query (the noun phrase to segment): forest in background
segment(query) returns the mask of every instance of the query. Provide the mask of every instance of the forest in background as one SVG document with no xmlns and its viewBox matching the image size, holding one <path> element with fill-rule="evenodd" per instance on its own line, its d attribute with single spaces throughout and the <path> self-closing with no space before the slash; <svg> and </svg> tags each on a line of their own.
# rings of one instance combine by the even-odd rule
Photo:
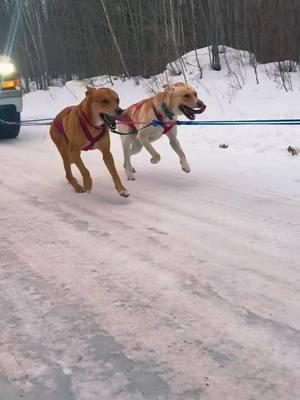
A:
<svg viewBox="0 0 300 400">
<path fill-rule="evenodd" d="M 38 88 L 45 89 L 57 79 L 64 82 L 75 77 L 82 79 L 99 75 L 130 77 L 149 77 L 162 71 L 169 62 L 178 59 L 183 63 L 182 55 L 186 52 L 207 46 L 209 47 L 211 69 L 221 70 L 219 52 L 220 44 L 249 51 L 250 63 L 254 68 L 258 63 L 277 62 L 279 73 L 286 74 L 299 70 L 300 54 L 300 0 L 294 0 L 51 0 L 0 0 L 0 52 L 11 52 L 21 71 L 25 84 L 29 88 L 29 81 L 35 81 Z M 199 78 L 203 77 L 201 65 L 198 59 Z"/>
</svg>

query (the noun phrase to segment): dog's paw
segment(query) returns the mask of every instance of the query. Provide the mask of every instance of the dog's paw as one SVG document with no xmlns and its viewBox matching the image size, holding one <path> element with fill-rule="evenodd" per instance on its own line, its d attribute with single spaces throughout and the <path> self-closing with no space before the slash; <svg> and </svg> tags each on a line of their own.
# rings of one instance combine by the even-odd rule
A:
<svg viewBox="0 0 300 400">
<path fill-rule="evenodd" d="M 136 179 L 134 174 L 130 172 L 130 173 L 127 174 L 127 180 L 132 181 L 134 181 Z"/>
<path fill-rule="evenodd" d="M 90 193 L 92 189 L 92 179 L 90 178 L 86 178 L 88 179 L 85 179 L 83 184 L 84 188 L 84 191 L 88 193 Z"/>
<path fill-rule="evenodd" d="M 124 190 L 120 192 L 119 193 L 121 197 L 125 197 L 125 198 L 129 197 L 129 192 L 128 194 L 127 190 Z"/>
<path fill-rule="evenodd" d="M 127 180 L 132 181 L 136 180 L 135 179 L 135 176 L 133 175 L 137 172 L 136 171 L 131 165 L 130 167 L 126 167 L 125 170 Z"/>
<path fill-rule="evenodd" d="M 159 154 L 157 152 L 151 159 L 151 163 L 156 164 L 157 162 L 158 164 L 161 158 Z"/>
<path fill-rule="evenodd" d="M 74 186 L 74 189 L 76 193 L 83 193 L 85 192 L 84 188 L 80 185 L 78 184 Z"/>
<path fill-rule="evenodd" d="M 189 164 L 186 162 L 181 162 L 181 167 L 184 172 L 189 173 L 190 173 L 191 170 Z"/>
</svg>

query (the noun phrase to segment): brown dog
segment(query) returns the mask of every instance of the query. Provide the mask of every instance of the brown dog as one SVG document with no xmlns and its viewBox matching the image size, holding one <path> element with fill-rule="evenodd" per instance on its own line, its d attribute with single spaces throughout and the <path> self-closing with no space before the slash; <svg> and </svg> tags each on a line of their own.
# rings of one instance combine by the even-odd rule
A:
<svg viewBox="0 0 300 400">
<path fill-rule="evenodd" d="M 110 148 L 110 144 L 109 127 L 111 127 L 113 118 L 122 113 L 122 109 L 119 106 L 119 99 L 117 93 L 111 89 L 107 88 L 96 89 L 87 87 L 86 97 L 79 105 L 66 108 L 59 113 L 53 122 L 50 128 L 50 134 L 62 157 L 66 174 L 66 177 L 77 193 L 90 192 L 92 188 L 92 180 L 89 171 L 82 162 L 81 155 L 82 150 L 89 150 L 98 149 L 102 152 L 104 161 L 112 177 L 115 187 L 121 196 L 128 197 L 129 195 L 122 183 L 115 167 L 114 160 Z M 76 164 L 83 178 L 83 188 L 72 174 L 71 168 L 72 163 Z"/>
<path fill-rule="evenodd" d="M 183 114 L 190 120 L 195 119 L 195 115 L 204 112 L 206 107 L 202 101 L 198 99 L 196 91 L 185 83 L 179 82 L 173 84 L 167 84 L 163 86 L 164 90 L 151 98 L 145 99 L 127 108 L 119 119 L 118 130 L 124 133 L 132 133 L 121 137 L 124 155 L 124 167 L 126 174 L 128 180 L 135 180 L 135 170 L 131 163 L 131 156 L 139 152 L 144 146 L 151 156 L 151 163 L 155 164 L 160 161 L 160 156 L 151 143 L 160 138 L 163 134 L 167 135 L 171 146 L 179 157 L 181 167 L 184 172 L 190 172 L 190 168 L 185 154 L 177 138 L 177 131 L 176 120 L 178 115 Z M 151 120 L 157 120 L 161 123 L 156 126 L 151 125 Z"/>
</svg>

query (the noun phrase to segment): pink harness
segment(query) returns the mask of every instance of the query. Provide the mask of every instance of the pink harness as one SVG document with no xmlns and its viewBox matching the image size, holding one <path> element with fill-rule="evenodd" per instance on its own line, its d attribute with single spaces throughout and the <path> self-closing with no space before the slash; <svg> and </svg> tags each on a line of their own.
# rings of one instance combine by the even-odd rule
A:
<svg viewBox="0 0 300 400">
<path fill-rule="evenodd" d="M 137 131 L 137 129 L 133 120 L 126 112 L 124 112 L 119 119 L 122 122 L 126 124 L 130 127 L 133 129 L 131 130 Z M 147 100 L 143 100 L 133 105 L 133 118 L 136 113 L 142 106 L 145 102 Z"/>
<path fill-rule="evenodd" d="M 89 120 L 86 114 L 82 112 L 79 116 L 79 119 L 81 127 L 85 134 L 85 135 L 89 142 L 89 144 L 85 147 L 82 150 L 86 151 L 91 150 L 96 142 L 101 139 L 101 138 L 105 132 L 105 124 L 101 125 L 100 127 L 98 126 L 93 125 Z M 53 122 L 54 126 L 63 134 L 66 135 L 65 130 L 62 121 L 61 121 L 56 117 Z M 92 127 L 97 129 L 100 133 L 95 137 L 90 134 L 89 130 L 88 125 L 92 126 Z M 71 106 L 64 109 L 68 115 L 76 106 Z"/>
<path fill-rule="evenodd" d="M 174 119 L 167 121 L 163 121 L 163 116 L 156 110 L 154 106 L 153 105 L 153 110 L 156 116 L 157 120 L 161 121 L 161 125 L 163 128 L 164 129 L 163 134 L 168 134 L 169 131 L 173 128 L 177 121 Z"/>
<path fill-rule="evenodd" d="M 163 121 L 163 116 L 156 110 L 154 106 L 153 105 L 153 110 L 157 120 L 161 121 L 161 125 L 164 129 L 163 134 L 167 134 L 173 127 L 175 124 L 176 126 L 176 120 Z M 129 117 L 125 112 L 124 114 L 123 112 L 121 121 L 124 122 L 134 130 L 137 131 L 137 129 L 135 125 L 135 123 L 131 117 Z M 133 112 L 132 117 L 133 115 L 133 118 L 136 113 L 143 105 L 147 100 L 147 99 L 139 102 L 133 105 Z"/>
</svg>

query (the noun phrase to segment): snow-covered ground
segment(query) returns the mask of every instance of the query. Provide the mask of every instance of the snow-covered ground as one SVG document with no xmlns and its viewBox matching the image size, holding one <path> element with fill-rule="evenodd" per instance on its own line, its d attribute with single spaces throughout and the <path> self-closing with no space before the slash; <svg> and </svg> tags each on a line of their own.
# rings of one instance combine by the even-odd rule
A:
<svg viewBox="0 0 300 400">
<path fill-rule="evenodd" d="M 209 400 L 297 400 L 300 396 L 300 157 L 292 157 L 285 149 L 290 145 L 300 148 L 300 127 L 179 127 L 179 137 L 193 170 L 189 176 L 180 170 L 178 160 L 165 138 L 155 144 L 162 157 L 159 165 L 151 165 L 146 151 L 133 158 L 137 173 L 137 182 L 126 182 L 122 169 L 122 153 L 119 137 L 112 136 L 114 157 L 131 197 L 125 200 L 118 196 L 98 152 L 84 153 L 83 157 L 95 181 L 92 194 L 75 194 L 65 181 L 62 164 L 45 128 L 23 128 L 17 141 L 0 142 L 1 172 L 0 263 L 0 400 Z M 200 54 L 205 71 L 203 82 L 197 81 L 192 66 L 186 73 L 208 107 L 200 119 L 255 118 L 299 118 L 299 77 L 294 76 L 294 92 L 287 93 L 266 77 L 264 66 L 259 67 L 260 85 L 256 85 L 254 75 L 249 66 L 243 72 L 247 78 L 242 89 L 228 96 L 230 86 L 225 67 L 221 72 L 209 71 L 207 55 L 201 49 Z M 24 119 L 53 116 L 65 105 L 76 104 L 82 99 L 84 88 L 81 82 L 69 82 L 65 88 L 52 88 L 47 92 L 36 92 L 25 95 Z M 124 106 L 147 96 L 145 86 L 116 80 L 114 85 Z M 222 142 L 230 146 L 225 150 L 218 148 Z"/>
</svg>

